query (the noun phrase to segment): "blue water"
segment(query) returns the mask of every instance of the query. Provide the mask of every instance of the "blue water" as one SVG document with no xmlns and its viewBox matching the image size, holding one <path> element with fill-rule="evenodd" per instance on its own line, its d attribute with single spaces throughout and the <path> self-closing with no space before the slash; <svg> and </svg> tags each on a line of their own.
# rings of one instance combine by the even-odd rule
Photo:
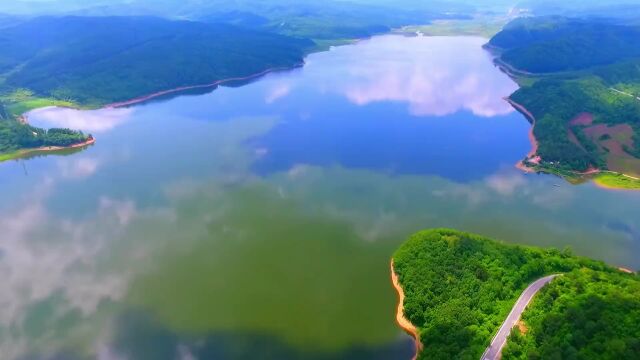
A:
<svg viewBox="0 0 640 360">
<path fill-rule="evenodd" d="M 548 175 L 525 175 L 513 166 L 529 152 L 529 123 L 503 100 L 518 86 L 494 66 L 490 55 L 481 48 L 487 39 L 471 37 L 406 37 L 389 35 L 310 55 L 304 68 L 275 73 L 240 87 L 219 87 L 206 94 L 185 94 L 128 108 L 85 111 L 50 108 L 29 113 L 30 122 L 37 126 L 78 128 L 95 135 L 98 143 L 82 152 L 66 156 L 46 156 L 0 164 L 0 329 L 0 354 L 9 359 L 34 357 L 91 358 L 209 356 L 235 360 L 264 355 L 264 359 L 408 359 L 411 344 L 394 323 L 396 295 L 389 284 L 388 262 L 392 253 L 409 234 L 428 227 L 453 227 L 517 243 L 573 249 L 577 253 L 633 268 L 639 268 L 640 194 L 606 191 L 589 184 L 574 186 Z"/>
</svg>

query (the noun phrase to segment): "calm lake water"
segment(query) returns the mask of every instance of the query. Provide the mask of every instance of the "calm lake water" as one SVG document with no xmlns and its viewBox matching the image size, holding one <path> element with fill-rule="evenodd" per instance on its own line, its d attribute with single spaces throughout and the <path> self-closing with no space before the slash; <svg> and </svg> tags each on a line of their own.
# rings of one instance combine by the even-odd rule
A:
<svg viewBox="0 0 640 360">
<path fill-rule="evenodd" d="M 28 115 L 35 126 L 81 128 L 96 135 L 97 145 L 73 155 L 41 157 L 0 164 L 0 351 L 4 358 L 123 359 L 410 359 L 411 343 L 394 324 L 396 294 L 390 285 L 388 263 L 393 251 L 411 232 L 430 227 L 452 227 L 480 233 L 514 243 L 571 248 L 577 253 L 636 269 L 640 266 L 640 194 L 602 190 L 590 184 L 572 186 L 553 176 L 525 175 L 513 167 L 529 151 L 528 122 L 502 99 L 518 87 L 492 65 L 490 55 L 481 48 L 485 38 L 383 36 L 309 56 L 305 68 L 270 75 L 245 86 L 219 88 L 207 94 L 187 95 L 128 108 L 92 111 L 41 109 Z"/>
</svg>

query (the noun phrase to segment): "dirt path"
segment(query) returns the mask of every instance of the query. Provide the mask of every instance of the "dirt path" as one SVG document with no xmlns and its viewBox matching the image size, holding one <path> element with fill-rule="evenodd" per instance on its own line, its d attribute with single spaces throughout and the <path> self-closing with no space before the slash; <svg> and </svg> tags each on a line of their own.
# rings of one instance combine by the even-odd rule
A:
<svg viewBox="0 0 640 360">
<path fill-rule="evenodd" d="M 413 338 L 415 342 L 416 355 L 412 358 L 417 360 L 418 353 L 423 350 L 423 345 L 420 340 L 419 331 L 409 320 L 404 317 L 404 299 L 405 297 L 404 292 L 399 282 L 399 279 L 397 275 L 394 270 L 393 260 L 391 260 L 390 268 L 391 272 L 391 276 L 393 285 L 397 292 L 399 297 L 396 315 L 396 320 L 399 326 Z"/>
</svg>

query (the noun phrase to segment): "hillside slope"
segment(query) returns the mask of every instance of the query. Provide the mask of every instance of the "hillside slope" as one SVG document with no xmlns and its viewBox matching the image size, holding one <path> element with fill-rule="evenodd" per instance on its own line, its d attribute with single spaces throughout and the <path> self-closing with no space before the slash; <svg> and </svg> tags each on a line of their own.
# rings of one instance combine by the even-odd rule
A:
<svg viewBox="0 0 640 360">
<path fill-rule="evenodd" d="M 404 311 L 405 317 L 420 330 L 420 337 L 425 349 L 418 359 L 479 359 L 522 292 L 531 282 L 549 274 L 565 273 L 584 268 L 606 274 L 618 272 L 600 262 L 573 256 L 566 251 L 507 245 L 480 236 L 447 229 L 437 229 L 420 232 L 410 237 L 393 256 L 394 266 L 405 294 Z"/>
<path fill-rule="evenodd" d="M 247 30 L 228 25 L 218 25 L 143 17 L 42 17 L 11 27 L 0 30 L 0 45 L 4 50 L 0 55 L 0 71 L 6 78 L 2 85 L 6 92 L 19 88 L 28 89 L 38 97 L 62 99 L 93 106 L 126 100 L 143 95 L 178 87 L 210 83 L 222 79 L 252 75 L 270 68 L 291 67 L 302 62 L 306 51 L 313 45 L 312 41 L 296 39 L 270 33 Z"/>
<path fill-rule="evenodd" d="M 640 278 L 619 272 L 604 272 L 587 269 L 580 269 L 560 277 L 543 289 L 523 315 L 524 327 L 514 330 L 502 354 L 504 360 L 521 359 L 640 359 Z"/>
<path fill-rule="evenodd" d="M 583 172 L 612 171 L 638 177 L 640 173 L 640 27 L 616 24 L 601 20 L 570 19 L 557 17 L 519 19 L 512 22 L 490 40 L 489 47 L 497 53 L 496 63 L 520 83 L 521 88 L 510 96 L 511 100 L 527 109 L 535 118 L 534 134 L 539 144 L 537 154 L 524 160 L 524 164 L 536 170 L 555 173 L 571 178 L 581 178 Z M 632 187 L 640 189 L 640 182 Z"/>
</svg>

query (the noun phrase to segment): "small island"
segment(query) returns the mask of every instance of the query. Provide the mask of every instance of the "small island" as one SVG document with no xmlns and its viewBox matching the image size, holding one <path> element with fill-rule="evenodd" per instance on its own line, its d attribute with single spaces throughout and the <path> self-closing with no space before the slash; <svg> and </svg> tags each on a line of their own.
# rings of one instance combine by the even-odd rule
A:
<svg viewBox="0 0 640 360">
<path fill-rule="evenodd" d="M 486 47 L 494 53 L 496 64 L 520 85 L 520 89 L 506 99 L 531 122 L 533 149 L 518 166 L 523 170 L 556 174 L 574 183 L 594 180 L 596 184 L 606 188 L 640 190 L 640 28 L 635 24 L 617 23 L 605 20 L 555 17 L 533 17 L 514 20 L 490 40 Z"/>
<path fill-rule="evenodd" d="M 397 278 L 404 295 L 403 316 L 419 331 L 419 340 L 423 347 L 416 359 L 479 359 L 488 348 L 493 338 L 525 289 L 531 284 L 549 275 L 562 274 L 546 285 L 535 295 L 502 350 L 502 359 L 545 359 L 554 358 L 625 359 L 640 358 L 637 336 L 640 332 L 640 277 L 597 261 L 572 255 L 569 250 L 546 249 L 505 244 L 485 237 L 449 229 L 435 229 L 420 232 L 412 236 L 394 253 L 392 271 Z"/>
</svg>

